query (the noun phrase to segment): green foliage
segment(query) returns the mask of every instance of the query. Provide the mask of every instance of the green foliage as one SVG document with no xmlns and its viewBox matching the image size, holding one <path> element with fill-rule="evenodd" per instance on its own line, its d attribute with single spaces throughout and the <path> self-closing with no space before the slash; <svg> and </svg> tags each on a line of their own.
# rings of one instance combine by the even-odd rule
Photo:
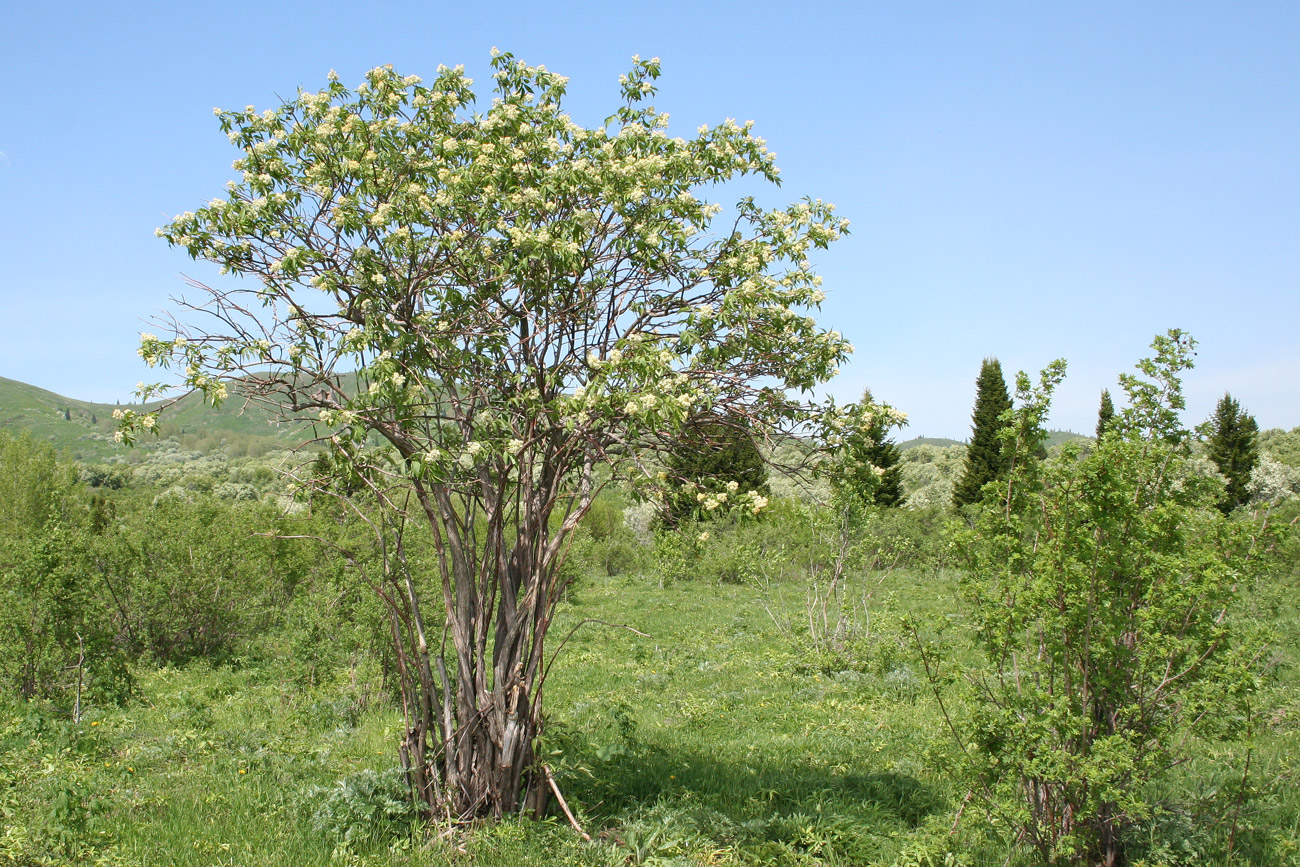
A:
<svg viewBox="0 0 1300 867">
<path fill-rule="evenodd" d="M 1258 443 L 1261 452 L 1269 454 L 1277 461 L 1292 467 L 1300 467 L 1300 426 L 1289 431 L 1277 428 L 1265 430 L 1259 434 Z"/>
<path fill-rule="evenodd" d="M 1010 457 L 1005 450 L 1005 443 L 1000 434 L 1006 427 L 1005 415 L 1012 406 L 999 361 L 995 358 L 985 358 L 976 381 L 976 398 L 972 417 L 973 423 L 971 439 L 967 447 L 965 469 L 960 481 L 954 486 L 953 503 L 958 506 L 973 504 L 980 501 L 984 486 L 989 482 L 1003 478 L 1010 467 Z"/>
<path fill-rule="evenodd" d="M 18 694 L 26 698 L 60 698 L 73 705 L 83 700 L 121 701 L 130 691 L 130 681 L 107 599 L 92 568 L 89 536 L 81 522 L 85 519 L 75 503 L 76 470 L 57 461 L 50 444 L 37 442 L 25 431 L 16 438 L 0 430 L 0 693 Z"/>
<path fill-rule="evenodd" d="M 665 509 L 663 517 L 668 526 L 674 527 L 686 520 L 708 520 L 715 516 L 719 505 L 755 493 L 763 496 L 769 493 L 767 465 L 743 419 L 710 415 L 695 418 L 681 430 L 667 458 L 668 475 L 676 487 L 663 501 Z"/>
<path fill-rule="evenodd" d="M 1300 467 L 1291 466 L 1275 460 L 1268 452 L 1261 455 L 1260 461 L 1252 473 L 1248 491 L 1252 503 L 1276 504 L 1300 495 Z"/>
<path fill-rule="evenodd" d="M 310 595 L 320 615 L 356 612 L 338 607 L 344 595 L 334 583 L 331 595 L 316 585 L 328 585 L 340 560 L 319 555 L 308 542 L 277 539 L 275 534 L 340 536 L 339 526 L 284 516 L 279 510 L 248 499 L 202 496 L 175 484 L 156 494 L 147 488 L 99 485 L 88 494 L 76 481 L 88 475 L 58 461 L 48 444 L 0 433 L 0 694 L 52 700 L 71 710 L 127 700 L 135 682 L 129 663 L 142 657 L 161 664 L 180 664 L 197 659 L 232 660 L 247 652 L 252 642 L 284 622 L 295 596 Z M 319 646 L 328 649 L 354 648 L 365 642 L 335 640 L 351 628 L 335 620 Z M 312 664 L 312 654 L 302 653 L 304 668 Z"/>
<path fill-rule="evenodd" d="M 986 490 L 986 504 L 974 527 L 957 531 L 956 541 L 970 568 L 963 586 L 984 660 L 963 666 L 971 687 L 971 713 L 956 732 L 968 754 L 972 785 L 988 810 L 1030 841 L 1046 862 L 1123 864 L 1132 826 L 1154 815 L 1147 785 L 1186 757 L 1185 738 L 1190 731 L 1212 736 L 1252 724 L 1252 702 L 1261 672 L 1260 638 L 1238 619 L 1243 596 L 1259 573 L 1268 533 L 1249 523 L 1229 521 L 1213 508 L 1218 492 L 1215 481 L 1188 471 L 1190 436 L 1178 423 L 1183 404 L 1179 374 L 1191 365 L 1192 339 L 1173 330 L 1153 343 L 1157 355 L 1138 364 L 1142 376 L 1121 376 L 1130 405 L 1087 457 L 1069 445 L 1060 457 L 1044 463 L 1036 459 L 1052 391 L 1064 374 L 1063 361 L 1048 367 L 1037 388 L 1021 373 L 1013 425 L 1005 436 L 1013 469 L 1004 483 Z"/>
<path fill-rule="evenodd" d="M 859 403 L 848 408 L 845 421 L 834 436 L 838 438 L 829 470 L 833 487 L 841 501 L 860 507 L 878 506 L 889 507 L 901 505 L 903 493 L 899 448 L 889 437 L 891 430 L 906 425 L 906 416 L 886 406 L 876 404 L 869 389 L 865 389 Z"/>
<path fill-rule="evenodd" d="M 76 479 L 75 471 L 58 461 L 53 448 L 47 443 L 36 440 L 29 432 L 24 431 L 15 436 L 4 429 L 0 429 L 0 501 L 0 539 L 14 539 L 36 535 L 52 517 L 59 517 L 67 508 L 67 498 Z"/>
<path fill-rule="evenodd" d="M 1207 456 L 1213 461 L 1226 481 L 1225 491 L 1219 501 L 1219 508 L 1226 514 L 1249 502 L 1251 475 L 1259 462 L 1258 427 L 1254 417 L 1246 412 L 1230 394 L 1226 393 L 1218 402 L 1215 412 L 1205 427 Z"/>
<path fill-rule="evenodd" d="M 960 444 L 941 446 L 930 444 L 919 444 L 902 451 L 900 461 L 900 472 L 906 507 L 910 509 L 949 508 L 953 502 L 953 491 L 965 470 L 967 446 Z"/>
<path fill-rule="evenodd" d="M 139 701 L 124 707 L 95 704 L 77 727 L 64 707 L 40 702 L 0 705 L 0 863 L 154 863 L 162 851 L 177 865 L 451 865 L 672 864 L 1026 867 L 1042 863 L 1035 853 L 1006 843 L 1006 825 L 981 826 L 936 700 L 925 688 L 922 666 L 899 640 L 899 620 L 906 615 L 953 660 L 976 654 L 955 570 L 886 568 L 917 539 L 942 552 L 949 546 L 934 532 L 942 511 L 874 510 L 852 541 L 864 546 L 849 596 L 870 595 L 870 628 L 841 653 L 813 654 L 805 637 L 810 568 L 830 569 L 835 554 L 804 511 L 817 505 L 774 497 L 764 521 L 713 521 L 693 571 L 664 588 L 634 572 L 584 582 L 576 603 L 557 607 L 556 634 L 564 636 L 586 618 L 634 627 L 647 635 L 589 622 L 574 631 L 547 680 L 548 716 L 538 750 L 592 842 L 584 842 L 554 807 L 542 822 L 508 820 L 409 833 L 399 820 L 386 835 L 367 838 L 362 815 L 401 805 L 392 740 L 405 725 L 394 692 L 384 690 L 382 641 L 389 622 L 369 601 L 369 590 L 322 546 L 298 542 L 317 568 L 298 584 L 279 621 L 250 633 L 230 665 L 137 666 Z M 1300 619 L 1290 582 L 1272 580 L 1232 618 L 1273 623 L 1280 635 L 1277 677 L 1254 695 L 1259 721 L 1223 733 L 1184 731 L 1189 760 L 1146 790 L 1153 811 L 1130 829 L 1130 864 L 1293 865 L 1298 846 L 1300 725 L 1295 666 Z M 362 537 L 341 512 L 320 508 L 310 523 L 287 528 L 331 537 L 361 554 Z M 956 722 L 968 718 L 970 694 L 960 682 L 940 685 L 940 696 Z M 139 502 L 151 492 L 129 491 L 114 497 L 117 525 L 131 526 Z M 592 532 L 617 531 L 618 498 L 603 502 Z M 714 562 L 749 564 L 745 583 L 726 583 Z M 411 538 L 412 556 L 422 559 L 425 540 Z M 1254 760 L 1245 779 L 1240 764 L 1249 749 Z M 352 843 L 340 847 L 351 821 Z M 1243 787 L 1250 800 L 1236 811 Z"/>
<path fill-rule="evenodd" d="M 310 545 L 269 537 L 278 531 L 285 532 L 292 523 L 261 504 L 223 501 L 205 496 L 190 503 L 184 494 L 168 498 L 158 497 L 152 510 L 135 515 L 112 536 L 101 538 L 97 551 L 99 572 L 112 584 L 124 615 L 123 625 L 137 649 L 160 663 L 180 664 L 198 657 L 217 661 L 237 654 L 242 635 L 261 633 L 279 620 L 279 613 L 299 584 L 306 582 L 312 570 Z"/>
<path fill-rule="evenodd" d="M 627 517 L 628 503 L 620 493 L 612 488 L 607 488 L 594 498 L 590 509 L 574 534 L 566 561 L 566 569 L 570 570 L 574 581 L 593 573 L 609 577 L 634 571 L 640 567 L 646 556 L 646 547 L 628 524 Z"/>
<path fill-rule="evenodd" d="M 1095 433 L 1095 437 L 1099 442 L 1107 430 L 1111 427 L 1115 414 L 1114 404 L 1108 389 L 1102 389 L 1098 413 L 1098 419 Z"/>
<path fill-rule="evenodd" d="M 335 857 L 346 856 L 357 848 L 403 836 L 412 836 L 420 819 L 420 812 L 412 795 L 411 785 L 400 768 L 381 772 L 367 769 L 342 779 L 333 788 L 312 790 L 307 796 L 309 801 L 318 804 L 312 816 L 312 828 L 331 843 Z"/>
</svg>

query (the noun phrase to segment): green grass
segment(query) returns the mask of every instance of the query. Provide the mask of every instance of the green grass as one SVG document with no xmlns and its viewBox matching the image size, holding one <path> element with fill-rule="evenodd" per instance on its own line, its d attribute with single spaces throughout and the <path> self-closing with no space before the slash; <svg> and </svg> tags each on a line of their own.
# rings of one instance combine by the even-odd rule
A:
<svg viewBox="0 0 1300 867">
<path fill-rule="evenodd" d="M 123 709 L 92 708 L 76 728 L 54 711 L 11 706 L 0 718 L 0 864 L 248 865 L 413 864 L 481 865 L 566 864 L 924 865 L 1005 863 L 1007 844 L 981 840 L 963 823 L 949 836 L 963 793 L 947 771 L 955 750 L 918 666 L 898 637 L 895 614 L 905 612 L 944 634 L 955 652 L 964 652 L 952 575 L 900 571 L 872 577 L 873 634 L 847 660 L 808 653 L 799 640 L 805 589 L 793 583 L 766 588 L 686 582 L 660 587 L 642 577 L 588 579 L 574 590 L 551 634 L 552 649 L 584 617 L 625 624 L 650 635 L 594 624 L 581 625 L 566 645 L 545 687 L 549 721 L 541 751 L 593 841 L 585 844 L 562 819 L 513 820 L 428 839 L 400 832 L 341 850 L 328 830 L 344 816 L 336 809 L 321 828 L 312 824 L 342 780 L 392 769 L 400 718 L 373 693 L 375 671 L 337 672 L 332 681 L 308 687 L 296 682 L 289 659 L 244 667 L 141 671 L 141 700 Z M 1298 864 L 1300 717 L 1292 668 L 1269 688 L 1279 710 L 1256 736 L 1252 800 L 1241 820 L 1235 864 Z M 1178 840 L 1222 839 L 1230 826 L 1222 811 L 1240 780 L 1241 743 L 1215 743 L 1195 751 L 1197 758 L 1164 783 L 1173 807 L 1144 829 L 1159 863 L 1179 864 Z M 1285 593 L 1275 613 L 1288 662 L 1294 654 L 1298 607 Z"/>
</svg>

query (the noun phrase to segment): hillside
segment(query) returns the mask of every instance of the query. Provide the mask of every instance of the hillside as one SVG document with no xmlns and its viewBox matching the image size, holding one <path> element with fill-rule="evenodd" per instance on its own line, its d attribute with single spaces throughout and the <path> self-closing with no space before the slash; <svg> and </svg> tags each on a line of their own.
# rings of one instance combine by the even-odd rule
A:
<svg viewBox="0 0 1300 867">
<path fill-rule="evenodd" d="M 0 427 L 12 431 L 27 429 L 36 437 L 50 442 L 57 450 L 68 453 L 75 460 L 90 462 L 127 459 L 131 451 L 113 440 L 113 410 L 120 408 L 142 409 L 159 405 L 114 405 L 76 400 L 21 382 L 0 376 Z M 291 427 L 277 424 L 265 410 L 255 406 L 246 406 L 236 395 L 217 410 L 204 405 L 199 395 L 189 394 L 171 408 L 163 419 L 159 436 L 176 440 L 188 449 L 204 452 L 224 451 L 235 455 L 254 455 L 300 442 L 301 437 Z"/>
<path fill-rule="evenodd" d="M 965 441 L 946 438 L 932 437 L 919 437 L 897 443 L 899 450 L 905 450 L 922 445 L 927 445 L 941 448 L 965 444 Z M 1073 440 L 1091 440 L 1091 437 L 1065 430 L 1049 430 L 1046 444 L 1048 448 Z"/>
<path fill-rule="evenodd" d="M 962 441 L 947 438 L 929 437 L 919 437 L 897 443 L 897 447 L 902 451 L 919 446 L 926 445 L 940 448 L 944 448 L 956 445 L 964 445 Z"/>
</svg>

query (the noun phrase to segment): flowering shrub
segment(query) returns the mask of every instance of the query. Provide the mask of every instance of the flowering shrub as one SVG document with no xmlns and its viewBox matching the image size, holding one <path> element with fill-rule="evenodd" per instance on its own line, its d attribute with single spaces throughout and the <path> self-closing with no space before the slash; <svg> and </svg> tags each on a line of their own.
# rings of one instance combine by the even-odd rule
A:
<svg viewBox="0 0 1300 867">
<path fill-rule="evenodd" d="M 801 428 L 821 412 L 805 395 L 843 362 L 851 348 L 838 332 L 821 330 L 810 316 L 825 298 L 808 256 L 847 231 L 830 204 L 810 199 L 770 211 L 742 198 L 721 232 L 711 230 L 723 207 L 704 198 L 706 188 L 742 175 L 777 182 L 774 157 L 748 123 L 700 127 L 690 139 L 668 134 L 668 116 L 648 104 L 660 72 L 658 60 L 639 60 L 621 80 L 622 106 L 599 128 L 580 127 L 562 110 L 566 78 L 494 51 L 495 98 L 479 111 L 464 69 L 440 67 L 431 83 L 381 66 L 351 91 L 332 76 L 320 91 L 304 91 L 278 107 L 215 112 L 222 129 L 241 151 L 227 193 L 158 229 L 170 244 L 250 279 L 231 288 L 210 288 L 202 309 L 222 325 L 206 334 L 180 324 L 169 339 L 143 334 L 139 353 L 148 363 L 180 371 L 183 383 L 217 404 L 236 381 L 247 400 L 270 404 L 327 447 L 356 495 L 316 482 L 370 515 L 385 564 L 371 579 L 408 629 L 398 642 L 411 716 L 404 745 L 417 791 L 430 811 L 463 816 L 540 808 L 548 790 L 530 752 L 539 721 L 543 647 L 568 539 L 602 485 L 624 479 L 652 491 L 662 486 L 649 461 L 701 412 L 742 418 L 764 437 Z M 410 518 L 424 522 L 436 540 L 446 631 L 430 635 L 402 547 L 402 527 Z M 132 440 L 157 424 L 153 414 L 120 418 L 122 439 Z M 454 650 L 454 672 L 430 662 L 430 646 Z"/>
</svg>

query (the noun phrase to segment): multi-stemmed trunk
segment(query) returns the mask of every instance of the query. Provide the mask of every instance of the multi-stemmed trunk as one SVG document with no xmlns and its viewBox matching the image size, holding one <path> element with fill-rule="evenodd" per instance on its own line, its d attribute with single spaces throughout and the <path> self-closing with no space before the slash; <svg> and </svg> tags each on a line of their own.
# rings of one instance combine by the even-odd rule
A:
<svg viewBox="0 0 1300 867">
<path fill-rule="evenodd" d="M 508 510 L 500 499 L 489 497 L 484 504 L 482 538 L 452 511 L 456 504 L 445 490 L 416 490 L 422 512 L 432 532 L 439 565 L 443 607 L 441 622 L 433 626 L 407 560 L 399 519 L 394 519 L 383 545 L 386 577 L 381 594 L 388 605 L 407 729 L 399 753 L 414 796 L 427 814 L 459 820 L 521 812 L 542 814 L 551 784 L 544 769 L 535 763 L 533 744 L 541 729 L 545 637 L 560 588 L 554 581 L 563 544 L 589 502 L 589 495 L 580 495 L 558 529 L 549 528 L 554 497 L 544 490 Z"/>
</svg>

